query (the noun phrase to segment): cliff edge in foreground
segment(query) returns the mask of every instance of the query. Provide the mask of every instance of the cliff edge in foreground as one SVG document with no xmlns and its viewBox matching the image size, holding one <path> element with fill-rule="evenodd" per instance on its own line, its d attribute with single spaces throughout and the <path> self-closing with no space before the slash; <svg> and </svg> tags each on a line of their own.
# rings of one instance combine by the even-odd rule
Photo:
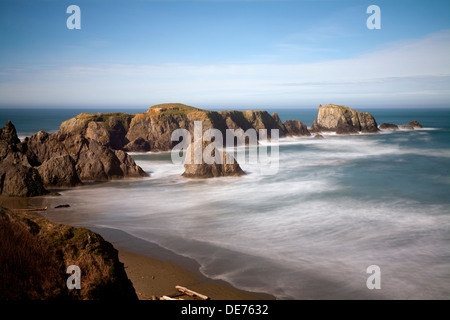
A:
<svg viewBox="0 0 450 320">
<path fill-rule="evenodd" d="M 0 300 L 45 300 L 52 299 L 75 300 L 138 300 L 131 282 L 127 276 L 123 264 L 118 260 L 118 251 L 98 234 L 83 228 L 76 228 L 65 225 L 55 224 L 39 216 L 22 213 L 14 213 L 0 206 Z M 66 272 L 69 265 L 77 265 L 81 271 L 81 289 L 68 290 L 66 282 L 69 276 Z"/>
</svg>

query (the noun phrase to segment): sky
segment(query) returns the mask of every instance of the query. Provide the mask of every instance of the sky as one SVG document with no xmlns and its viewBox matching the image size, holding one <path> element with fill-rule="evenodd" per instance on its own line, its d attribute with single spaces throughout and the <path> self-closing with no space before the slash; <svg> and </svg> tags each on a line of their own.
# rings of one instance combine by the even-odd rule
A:
<svg viewBox="0 0 450 320">
<path fill-rule="evenodd" d="M 278 0 L 172 0 L 166 1 L 146 0 L 110 1 L 102 0 L 0 0 L 0 107 L 94 107 L 147 108 L 151 105 L 169 102 L 179 102 L 198 107 L 223 108 L 301 108 L 330 103 L 355 107 L 409 107 L 450 106 L 450 1 L 428 0 Z M 66 13 L 68 5 L 78 5 L 81 10 L 81 29 L 68 29 L 66 23 L 71 14 Z M 366 12 L 369 5 L 378 5 L 381 13 L 381 29 L 368 30 L 366 22 L 371 15 Z"/>
</svg>

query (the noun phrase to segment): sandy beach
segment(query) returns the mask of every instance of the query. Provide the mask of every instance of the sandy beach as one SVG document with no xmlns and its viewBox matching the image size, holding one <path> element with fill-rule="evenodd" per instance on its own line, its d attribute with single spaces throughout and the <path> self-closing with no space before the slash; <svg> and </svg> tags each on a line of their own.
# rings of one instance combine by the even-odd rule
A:
<svg viewBox="0 0 450 320">
<path fill-rule="evenodd" d="M 164 295 L 169 296 L 178 294 L 175 285 L 183 286 L 207 296 L 213 300 L 266 300 L 275 299 L 275 297 L 264 293 L 250 292 L 238 289 L 224 281 L 211 279 L 203 275 L 199 270 L 200 265 L 195 261 L 189 258 L 178 255 L 157 245 L 132 236 L 119 230 L 100 228 L 91 228 L 91 230 L 99 233 L 108 241 L 112 243 L 119 252 L 119 259 L 124 265 L 128 276 L 132 282 L 140 300 L 147 300 L 152 298 L 152 296 L 160 297 Z M 186 295 L 182 299 L 190 299 Z"/>
</svg>

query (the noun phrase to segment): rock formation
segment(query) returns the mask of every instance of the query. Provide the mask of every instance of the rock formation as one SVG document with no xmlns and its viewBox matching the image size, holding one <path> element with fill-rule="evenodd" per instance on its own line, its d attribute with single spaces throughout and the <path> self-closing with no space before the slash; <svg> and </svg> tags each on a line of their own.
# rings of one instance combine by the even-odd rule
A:
<svg viewBox="0 0 450 320">
<path fill-rule="evenodd" d="M 142 177 L 147 175 L 134 161 L 131 157 L 121 150 L 114 150 L 80 134 L 56 132 L 51 134 L 41 131 L 21 142 L 18 139 L 14 126 L 10 122 L 1 130 L 0 149 L 0 194 L 10 196 L 28 197 L 48 194 L 46 188 L 78 186 L 85 181 L 104 181 L 112 179 L 119 179 L 129 177 Z"/>
<path fill-rule="evenodd" d="M 14 125 L 9 121 L 4 128 L 0 132 L 0 195 L 26 197 L 45 195 L 49 193 L 45 188 L 41 177 L 37 169 L 32 167 L 28 159 L 23 153 L 20 148 L 20 140 L 18 139 Z"/>
<path fill-rule="evenodd" d="M 307 126 L 300 121 L 298 120 L 286 120 L 284 124 L 284 126 L 286 130 L 286 134 L 290 136 L 309 136 L 311 135 L 307 128 Z"/>
<path fill-rule="evenodd" d="M 411 121 L 408 125 L 409 126 L 411 126 L 415 128 L 423 128 L 423 127 L 418 121 L 414 120 L 415 121 Z"/>
<path fill-rule="evenodd" d="M 127 277 L 123 264 L 118 260 L 118 251 L 98 234 L 83 228 L 75 228 L 65 225 L 55 224 L 35 214 L 15 213 L 0 207 L 0 268 L 0 300 L 45 300 L 49 299 L 76 300 L 138 300 L 131 282 Z M 69 276 L 66 272 L 69 265 L 77 265 L 81 270 L 81 290 L 68 290 L 66 281 Z"/>
<path fill-rule="evenodd" d="M 211 148 L 211 153 L 212 163 L 207 163 L 203 157 L 206 148 L 213 145 L 209 143 L 197 141 L 199 143 L 191 143 L 186 152 L 185 163 L 184 165 L 185 171 L 181 176 L 188 178 L 206 178 L 230 176 L 241 176 L 245 174 L 239 165 L 233 157 L 225 152 L 217 149 L 218 148 Z M 201 153 L 202 157 L 201 161 L 196 161 L 195 154 L 195 148 L 201 148 Z"/>
<path fill-rule="evenodd" d="M 415 121 L 412 121 L 406 125 L 399 126 L 401 127 L 399 128 L 413 130 L 419 128 L 423 128 L 423 127 L 418 121 L 414 120 Z"/>
<path fill-rule="evenodd" d="M 83 134 L 87 137 L 113 149 L 135 152 L 158 151 L 170 151 L 174 145 L 171 139 L 172 131 L 180 128 L 189 130 L 192 136 L 195 121 L 202 121 L 203 131 L 213 128 L 220 130 L 225 137 L 226 129 L 244 129 L 242 130 L 255 129 L 259 135 L 259 129 L 268 129 L 268 139 L 272 129 L 279 129 L 279 138 L 288 135 L 309 135 L 308 129 L 297 123 L 291 123 L 289 132 L 276 113 L 271 115 L 267 112 L 258 110 L 236 111 L 210 111 L 188 106 L 183 104 L 174 103 L 157 105 L 152 107 L 146 112 L 134 115 L 121 113 L 87 114 L 81 114 L 74 118 L 61 123 L 61 132 Z"/>
<path fill-rule="evenodd" d="M 325 105 L 323 106 L 319 106 L 318 116 L 310 130 L 312 132 L 335 132 L 339 134 L 345 134 L 363 132 L 371 132 L 373 133 L 378 132 L 378 126 L 373 116 L 369 113 L 365 113 L 354 110 L 348 107 L 335 105 Z"/>
<path fill-rule="evenodd" d="M 397 125 L 388 123 L 384 123 L 380 125 L 379 129 L 386 130 L 394 130 L 394 131 L 399 129 L 399 127 Z"/>
</svg>

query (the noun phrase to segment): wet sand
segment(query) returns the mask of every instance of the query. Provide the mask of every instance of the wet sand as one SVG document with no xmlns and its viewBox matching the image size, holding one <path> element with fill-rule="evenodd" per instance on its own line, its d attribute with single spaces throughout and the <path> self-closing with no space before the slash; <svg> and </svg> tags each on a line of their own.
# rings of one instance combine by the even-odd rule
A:
<svg viewBox="0 0 450 320">
<path fill-rule="evenodd" d="M 175 295 L 178 293 L 174 286 L 183 286 L 207 296 L 213 300 L 274 300 L 274 296 L 268 294 L 241 290 L 234 287 L 225 281 L 212 279 L 205 276 L 199 271 L 200 265 L 193 259 L 176 254 L 156 244 L 140 239 L 120 230 L 86 225 L 85 227 L 100 234 L 103 238 L 111 243 L 119 252 L 119 259 L 124 265 L 128 276 L 132 282 L 139 298 L 143 300 L 150 299 L 154 296 L 158 297 Z M 0 196 L 0 205 L 10 208 L 38 208 L 47 206 L 46 197 L 24 198 L 9 198 Z M 66 223 L 63 221 L 55 221 L 51 215 L 52 207 L 49 211 L 35 212 L 56 223 Z M 183 296 L 183 300 L 190 297 Z"/>
<path fill-rule="evenodd" d="M 174 287 L 178 285 L 185 287 L 207 296 L 213 300 L 270 300 L 276 298 L 272 296 L 264 293 L 250 292 L 238 289 L 224 281 L 211 279 L 203 275 L 199 270 L 200 265 L 194 260 L 174 253 L 157 245 L 132 236 L 122 231 L 108 228 L 98 228 L 92 227 L 91 230 L 100 234 L 108 241 L 112 243 L 119 252 L 119 259 L 124 265 L 128 276 L 132 282 L 139 298 L 143 300 L 150 299 L 154 296 L 158 297 L 175 295 L 179 292 Z M 182 299 L 190 299 L 186 295 Z"/>
</svg>

